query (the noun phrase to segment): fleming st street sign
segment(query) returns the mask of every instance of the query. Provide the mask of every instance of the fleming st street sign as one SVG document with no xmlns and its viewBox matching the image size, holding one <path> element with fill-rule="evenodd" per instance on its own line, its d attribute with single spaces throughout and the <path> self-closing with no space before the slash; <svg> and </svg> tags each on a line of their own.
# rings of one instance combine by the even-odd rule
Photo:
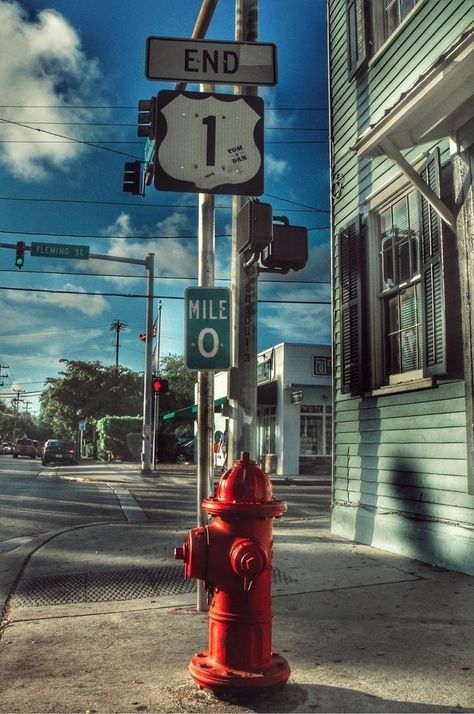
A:
<svg viewBox="0 0 474 714">
<path fill-rule="evenodd" d="M 276 84 L 276 46 L 270 43 L 230 42 L 187 39 L 152 36 L 146 40 L 146 56 L 145 75 L 146 79 L 225 84 L 236 84 L 266 86 Z"/>
<path fill-rule="evenodd" d="M 57 258 L 69 258 L 78 260 L 81 259 L 89 259 L 89 246 L 41 243 L 37 242 L 31 242 L 31 256 Z"/>
</svg>

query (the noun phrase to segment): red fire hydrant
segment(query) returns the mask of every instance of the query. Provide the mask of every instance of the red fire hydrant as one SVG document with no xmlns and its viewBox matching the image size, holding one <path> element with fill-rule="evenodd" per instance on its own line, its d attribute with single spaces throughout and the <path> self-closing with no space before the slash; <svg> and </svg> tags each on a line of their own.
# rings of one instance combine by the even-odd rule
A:
<svg viewBox="0 0 474 714">
<path fill-rule="evenodd" d="M 199 686 L 211 688 L 228 687 L 267 687 L 286 682 L 290 673 L 289 662 L 271 649 L 271 631 L 272 615 L 271 602 L 272 518 L 281 516 L 286 509 L 286 503 L 274 499 L 269 478 L 249 457 L 249 453 L 243 453 L 241 459 L 219 479 L 214 496 L 203 500 L 202 509 L 215 520 L 209 525 L 190 529 L 183 545 L 175 549 L 175 558 L 184 560 L 184 577 L 203 579 L 212 590 L 212 599 L 209 614 L 209 635 L 208 650 L 196 653 L 191 659 L 189 669 L 192 677 Z"/>
</svg>

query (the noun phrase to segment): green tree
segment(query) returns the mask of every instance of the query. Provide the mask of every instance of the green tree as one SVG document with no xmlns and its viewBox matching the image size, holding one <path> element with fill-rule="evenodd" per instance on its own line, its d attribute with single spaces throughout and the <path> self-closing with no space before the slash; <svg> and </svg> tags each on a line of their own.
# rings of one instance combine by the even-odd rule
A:
<svg viewBox="0 0 474 714">
<path fill-rule="evenodd" d="M 41 395 L 39 420 L 40 424 L 49 426 L 54 435 L 67 437 L 76 433 L 79 420 L 87 419 L 93 423 L 106 415 L 117 416 L 135 416 L 141 414 L 143 402 L 143 376 L 125 368 L 105 367 L 99 361 L 89 362 L 62 359 L 61 362 L 65 364 L 65 370 L 61 372 L 59 377 L 45 379 L 46 388 Z"/>
<path fill-rule="evenodd" d="M 175 411 L 193 404 L 195 399 L 194 394 L 194 388 L 196 381 L 196 376 L 185 365 L 183 356 L 169 353 L 160 359 L 161 375 L 169 381 L 169 391 L 160 398 L 160 412 Z"/>
</svg>

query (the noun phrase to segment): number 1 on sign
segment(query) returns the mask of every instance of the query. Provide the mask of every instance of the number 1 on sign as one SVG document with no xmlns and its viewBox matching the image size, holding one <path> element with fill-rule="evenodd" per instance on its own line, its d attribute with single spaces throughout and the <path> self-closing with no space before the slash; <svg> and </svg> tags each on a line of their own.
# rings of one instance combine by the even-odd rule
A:
<svg viewBox="0 0 474 714">
<path fill-rule="evenodd" d="M 206 165 L 211 166 L 215 166 L 216 137 L 216 115 L 209 115 L 203 119 L 203 124 L 207 126 L 207 142 L 206 161 Z"/>
</svg>

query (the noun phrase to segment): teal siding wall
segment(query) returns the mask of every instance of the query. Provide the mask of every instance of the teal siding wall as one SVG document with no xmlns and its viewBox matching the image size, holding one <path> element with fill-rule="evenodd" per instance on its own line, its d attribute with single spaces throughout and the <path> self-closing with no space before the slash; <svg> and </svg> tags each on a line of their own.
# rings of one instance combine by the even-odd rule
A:
<svg viewBox="0 0 474 714">
<path fill-rule="evenodd" d="M 373 522 L 376 516 L 397 514 L 401 520 L 425 520 L 431 529 L 435 523 L 469 529 L 474 525 L 474 497 L 467 494 L 466 419 L 463 380 L 450 377 L 438 380 L 436 388 L 372 397 L 355 398 L 341 393 L 341 358 L 338 244 L 337 237 L 340 229 L 355 216 L 365 212 L 364 200 L 390 181 L 400 170 L 386 157 L 359 159 L 351 149 L 357 137 L 370 125 L 376 122 L 399 98 L 474 21 L 472 0 L 424 0 L 404 25 L 369 63 L 368 70 L 350 81 L 347 70 L 346 0 L 329 0 L 329 57 L 332 152 L 332 172 L 343 177 L 342 194 L 333 200 L 334 370 L 335 431 L 334 442 L 334 491 L 335 511 L 333 529 L 343 535 L 378 545 Z M 387 528 L 383 547 L 401 552 L 400 543 L 408 540 L 401 527 Z M 436 146 L 432 143 L 403 153 L 411 162 Z M 447 139 L 439 144 L 442 164 L 449 162 L 449 146 Z M 456 568 L 456 555 L 440 559 L 439 563 Z M 403 552 L 422 558 L 422 550 L 407 548 Z M 357 521 L 361 508 L 364 512 L 364 527 L 358 530 Z M 345 515 L 343 509 L 352 509 L 352 516 Z"/>
</svg>

